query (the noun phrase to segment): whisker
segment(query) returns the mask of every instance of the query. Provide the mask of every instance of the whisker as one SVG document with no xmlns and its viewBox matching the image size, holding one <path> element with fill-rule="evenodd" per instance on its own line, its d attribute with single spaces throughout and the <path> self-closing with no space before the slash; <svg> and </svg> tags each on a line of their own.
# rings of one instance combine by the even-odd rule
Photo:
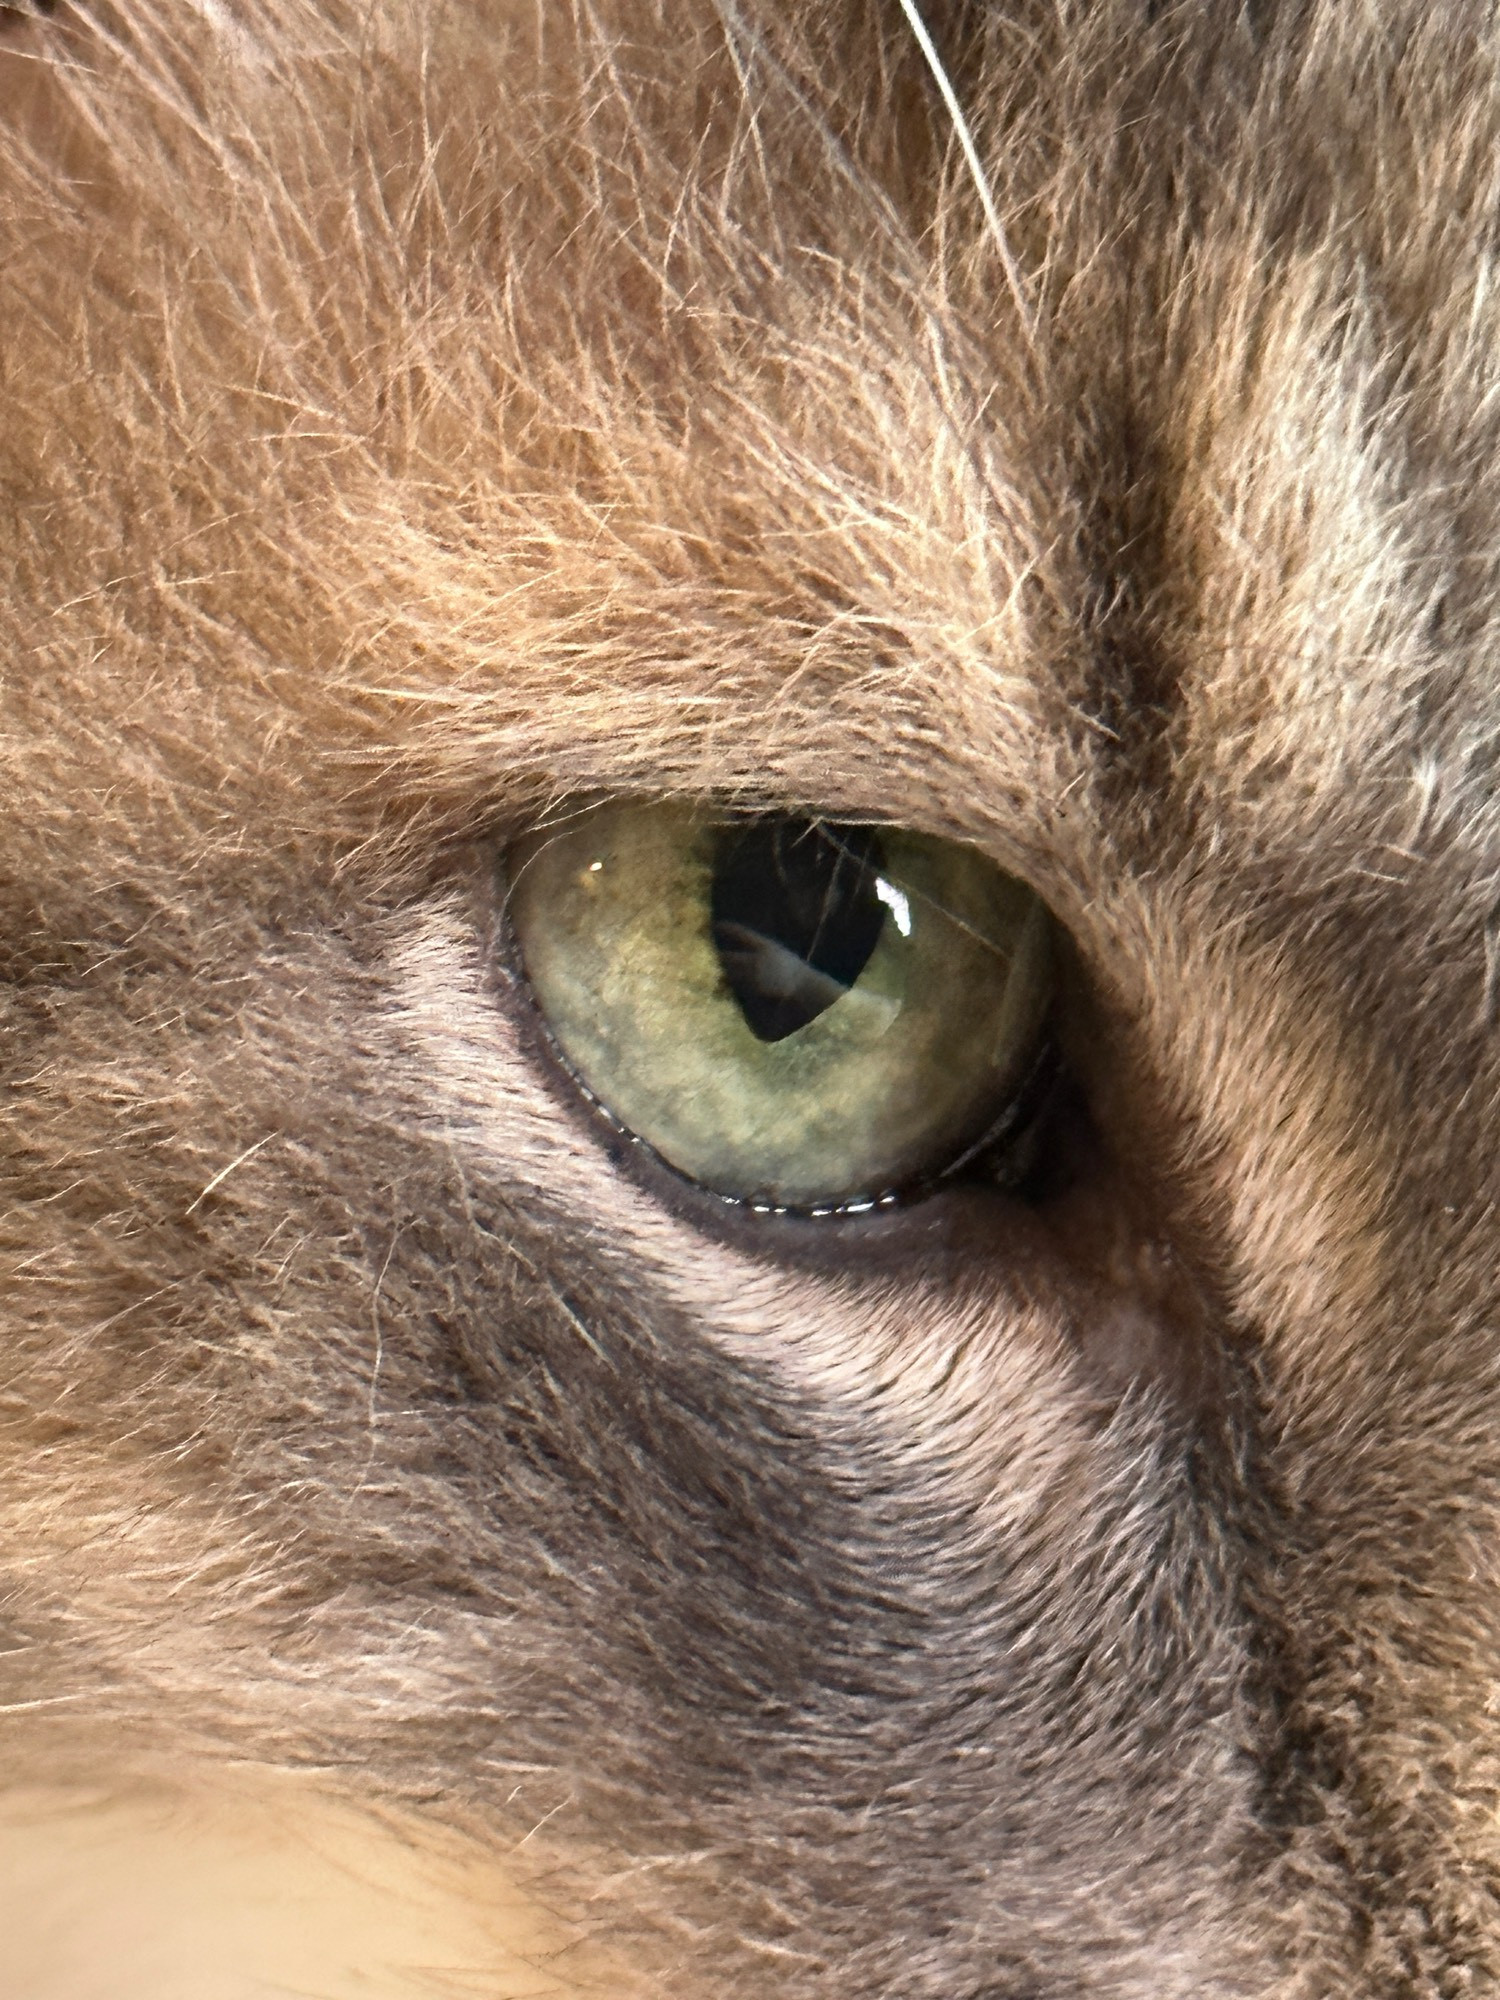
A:
<svg viewBox="0 0 1500 2000">
<path fill-rule="evenodd" d="M 1035 347 L 1035 327 L 1030 303 L 1026 295 L 973 133 L 956 93 L 948 71 L 932 39 L 915 0 L 900 0 L 901 9 L 940 93 L 962 153 L 1029 343 Z"/>
</svg>

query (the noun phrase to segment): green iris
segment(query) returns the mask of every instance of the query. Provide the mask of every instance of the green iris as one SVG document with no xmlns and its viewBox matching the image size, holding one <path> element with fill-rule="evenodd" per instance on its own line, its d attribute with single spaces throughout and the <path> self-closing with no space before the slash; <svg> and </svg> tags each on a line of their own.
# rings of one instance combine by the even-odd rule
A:
<svg viewBox="0 0 1500 2000">
<path fill-rule="evenodd" d="M 1035 894 L 964 847 L 895 829 L 841 825 L 788 813 L 714 820 L 677 804 L 601 806 L 518 845 L 508 858 L 510 916 L 530 984 L 560 1053 L 593 1097 L 672 1166 L 723 1196 L 798 1210 L 855 1206 L 943 1174 L 994 1134 L 1034 1065 L 1051 992 L 1049 918 Z"/>
</svg>

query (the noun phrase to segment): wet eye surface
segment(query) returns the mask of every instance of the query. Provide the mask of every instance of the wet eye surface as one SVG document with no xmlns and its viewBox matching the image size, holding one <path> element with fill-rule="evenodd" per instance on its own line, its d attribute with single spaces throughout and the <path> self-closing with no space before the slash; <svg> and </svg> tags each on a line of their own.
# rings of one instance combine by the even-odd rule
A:
<svg viewBox="0 0 1500 2000">
<path fill-rule="evenodd" d="M 1049 917 L 1034 893 L 966 848 L 896 829 L 846 825 L 789 813 L 718 820 L 668 804 L 602 806 L 516 845 L 506 858 L 509 917 L 526 976 L 559 1055 L 593 1099 L 676 1170 L 725 1198 L 799 1211 L 856 1207 L 940 1180 L 980 1154 L 996 1156 L 1018 1123 L 1043 1042 L 1052 987 Z"/>
</svg>

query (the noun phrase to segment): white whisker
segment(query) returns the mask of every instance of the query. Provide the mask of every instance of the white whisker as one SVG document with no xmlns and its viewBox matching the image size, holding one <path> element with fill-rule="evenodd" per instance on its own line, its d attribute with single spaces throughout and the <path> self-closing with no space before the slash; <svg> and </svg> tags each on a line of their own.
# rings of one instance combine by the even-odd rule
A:
<svg viewBox="0 0 1500 2000">
<path fill-rule="evenodd" d="M 1029 341 L 1034 342 L 1034 325 L 1031 309 L 971 127 L 959 101 L 950 76 L 914 0 L 899 0 L 901 9 L 941 95 L 982 208 L 986 224 Z"/>
</svg>

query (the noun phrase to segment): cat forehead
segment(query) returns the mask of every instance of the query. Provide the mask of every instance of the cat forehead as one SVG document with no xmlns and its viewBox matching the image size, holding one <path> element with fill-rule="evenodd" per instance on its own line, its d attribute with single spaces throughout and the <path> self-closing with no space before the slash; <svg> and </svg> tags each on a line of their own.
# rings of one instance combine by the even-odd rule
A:
<svg viewBox="0 0 1500 2000">
<path fill-rule="evenodd" d="M 233 770 L 275 741 L 313 776 L 355 755 L 426 788 L 651 786 L 794 797 L 1010 843 L 1035 874 L 1070 813 L 1178 784 L 1292 799 L 1400 752 L 1404 690 L 1465 678 L 1451 646 L 1434 665 L 1433 609 L 1472 620 L 1486 581 L 1448 465 L 1479 462 L 1490 413 L 1488 295 L 1463 222 L 1490 184 L 1478 114 L 1452 117 L 1436 45 L 1402 44 L 1412 84 L 1380 94 L 1383 147 L 1424 157 L 1428 179 L 1367 218 L 1369 139 L 1328 114 L 1338 88 L 1396 74 L 1369 26 L 1197 21 L 1158 33 L 1134 8 L 1102 7 L 1064 32 L 1044 9 L 940 21 L 995 211 L 993 228 L 904 19 L 891 7 L 675 11 L 670 20 L 515 8 L 380 10 L 358 30 L 337 9 L 283 4 L 248 22 L 145 8 L 58 79 L 8 193 L 14 426 L 3 453 L 45 644 L 89 652 L 109 626 L 107 689 L 137 739 L 168 732 Z"/>
</svg>

